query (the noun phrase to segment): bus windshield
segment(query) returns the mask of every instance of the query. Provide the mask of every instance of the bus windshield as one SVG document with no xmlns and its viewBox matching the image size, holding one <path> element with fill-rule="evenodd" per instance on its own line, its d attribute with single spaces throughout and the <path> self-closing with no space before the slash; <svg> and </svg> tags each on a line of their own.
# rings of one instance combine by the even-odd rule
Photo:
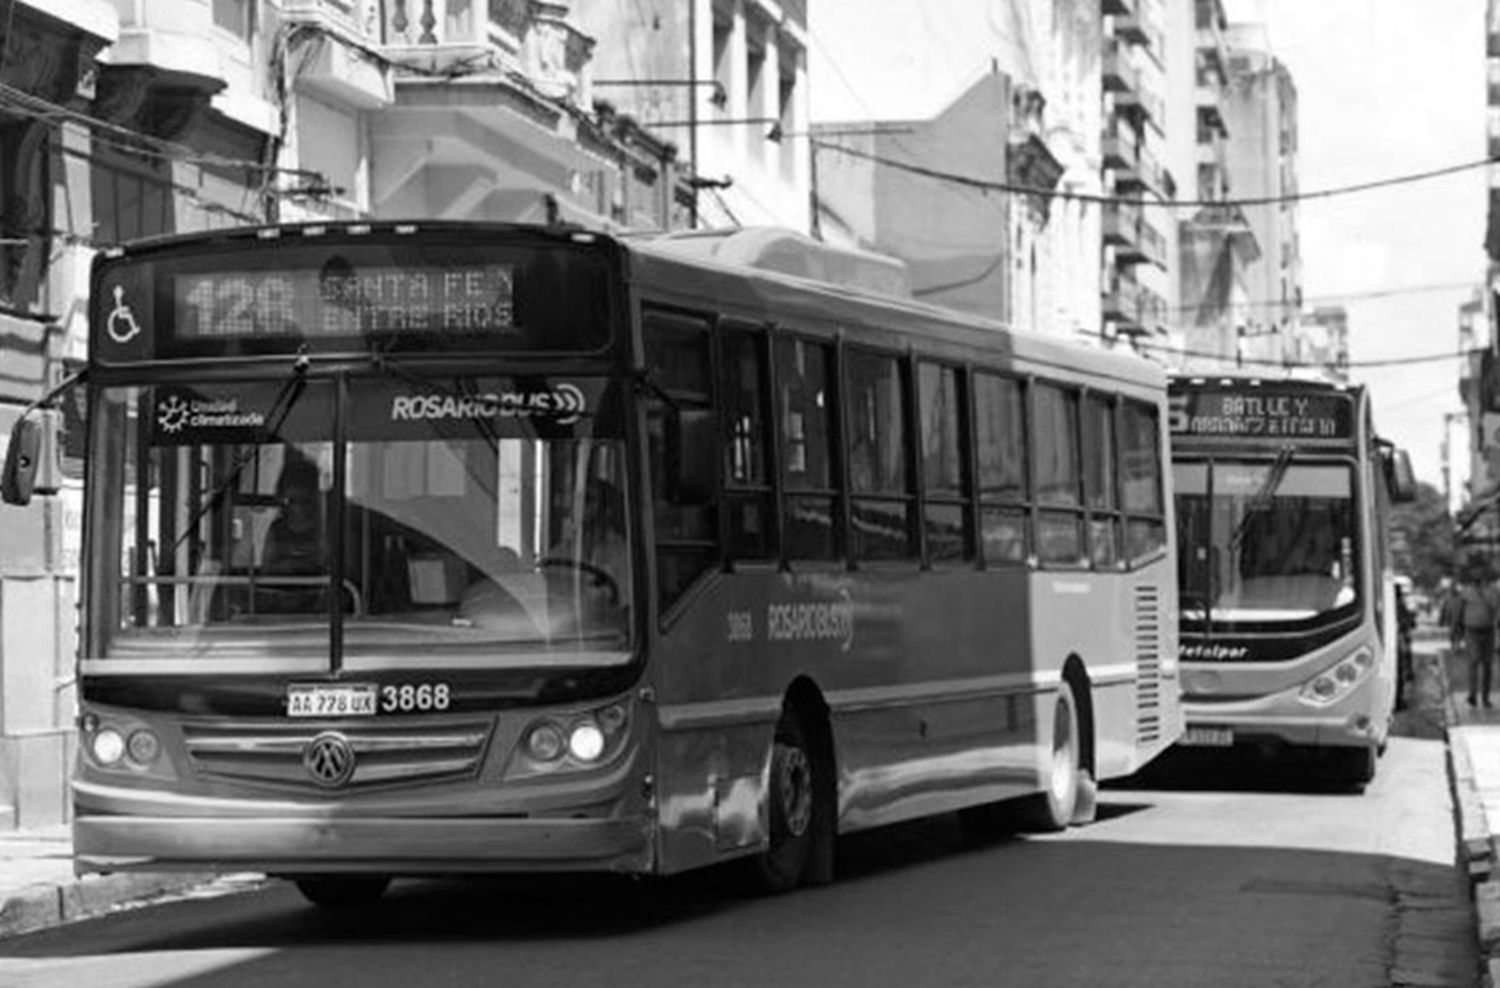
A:
<svg viewBox="0 0 1500 988">
<path fill-rule="evenodd" d="M 1266 623 L 1306 622 L 1348 612 L 1357 603 L 1360 590 L 1352 470 L 1350 464 L 1303 462 L 1284 454 L 1273 461 L 1220 460 L 1176 462 L 1174 472 L 1179 540 L 1179 588 L 1185 622 Z"/>
<path fill-rule="evenodd" d="M 413 380 L 350 380 L 342 398 L 335 382 L 314 380 L 288 393 L 277 381 L 235 382 L 209 387 L 114 387 L 101 390 L 90 487 L 96 536 L 93 640 L 95 657 L 213 657 L 263 650 L 269 655 L 327 655 L 335 619 L 344 660 L 418 665 L 453 659 L 534 662 L 539 651 L 559 653 L 556 662 L 576 662 L 584 652 L 617 652 L 628 644 L 631 591 L 623 440 L 595 428 L 612 417 L 584 414 L 590 398 L 547 399 L 585 393 L 575 385 L 522 387 L 502 379 Z M 343 469 L 334 469 L 342 438 Z"/>
</svg>

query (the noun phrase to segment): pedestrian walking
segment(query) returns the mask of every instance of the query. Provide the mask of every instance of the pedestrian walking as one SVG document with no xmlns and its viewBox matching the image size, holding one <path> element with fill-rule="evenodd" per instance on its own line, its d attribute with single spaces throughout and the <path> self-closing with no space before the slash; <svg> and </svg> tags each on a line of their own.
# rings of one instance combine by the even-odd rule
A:
<svg viewBox="0 0 1500 988">
<path fill-rule="evenodd" d="M 1407 695 L 1409 687 L 1414 678 L 1413 667 L 1412 637 L 1416 624 L 1416 616 L 1408 601 L 1404 587 L 1399 582 L 1394 585 L 1397 626 L 1397 677 L 1395 707 L 1399 710 L 1406 708 L 1408 701 Z"/>
<path fill-rule="evenodd" d="M 1468 675 L 1468 704 L 1472 707 L 1481 703 L 1486 707 L 1492 707 L 1491 692 L 1497 626 L 1500 622 L 1500 593 L 1495 589 L 1493 570 L 1486 559 L 1470 559 L 1463 572 L 1460 585 L 1454 599 L 1453 632 L 1461 636 L 1461 646 L 1467 659 Z"/>
</svg>

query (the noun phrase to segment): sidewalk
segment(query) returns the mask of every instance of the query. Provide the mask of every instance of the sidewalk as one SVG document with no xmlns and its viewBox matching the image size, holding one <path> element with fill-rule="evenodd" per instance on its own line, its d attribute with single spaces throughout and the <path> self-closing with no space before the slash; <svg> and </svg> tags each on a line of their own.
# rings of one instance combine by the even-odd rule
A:
<svg viewBox="0 0 1500 988">
<path fill-rule="evenodd" d="M 1487 986 L 1500 986 L 1500 682 L 1492 694 L 1496 708 L 1470 707 L 1467 702 L 1467 670 L 1442 645 L 1440 668 L 1444 670 L 1449 684 L 1446 693 L 1450 769 L 1460 846 L 1460 867 L 1466 867 L 1473 886 L 1481 956 L 1486 958 Z"/>
<path fill-rule="evenodd" d="M 42 830 L 0 833 L 0 937 L 7 937 L 109 912 L 118 907 L 184 891 L 217 879 L 215 875 L 203 873 L 146 873 L 75 877 L 71 857 L 71 834 L 67 825 Z"/>
</svg>

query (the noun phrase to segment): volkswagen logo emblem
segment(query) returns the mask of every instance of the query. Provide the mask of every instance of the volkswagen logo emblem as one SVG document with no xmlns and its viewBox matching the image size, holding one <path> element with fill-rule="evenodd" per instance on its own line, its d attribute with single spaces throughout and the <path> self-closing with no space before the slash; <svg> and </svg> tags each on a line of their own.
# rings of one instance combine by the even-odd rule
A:
<svg viewBox="0 0 1500 988">
<path fill-rule="evenodd" d="M 353 775 L 356 764 L 355 754 L 346 737 L 339 732 L 329 731 L 315 736 L 303 750 L 302 763 L 306 771 L 317 784 L 326 788 L 336 788 L 345 784 Z"/>
</svg>

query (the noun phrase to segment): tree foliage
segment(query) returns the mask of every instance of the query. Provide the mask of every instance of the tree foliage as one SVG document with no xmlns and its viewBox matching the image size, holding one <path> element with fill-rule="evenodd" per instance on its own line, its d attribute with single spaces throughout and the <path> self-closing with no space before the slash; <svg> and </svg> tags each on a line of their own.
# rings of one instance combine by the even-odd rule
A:
<svg viewBox="0 0 1500 988">
<path fill-rule="evenodd" d="M 1430 484 L 1418 482 L 1416 499 L 1410 503 L 1394 505 L 1392 509 L 1392 549 L 1396 569 L 1410 576 L 1419 588 L 1432 592 L 1441 577 L 1453 575 L 1457 558 L 1453 520 L 1446 507 L 1442 493 Z"/>
</svg>

